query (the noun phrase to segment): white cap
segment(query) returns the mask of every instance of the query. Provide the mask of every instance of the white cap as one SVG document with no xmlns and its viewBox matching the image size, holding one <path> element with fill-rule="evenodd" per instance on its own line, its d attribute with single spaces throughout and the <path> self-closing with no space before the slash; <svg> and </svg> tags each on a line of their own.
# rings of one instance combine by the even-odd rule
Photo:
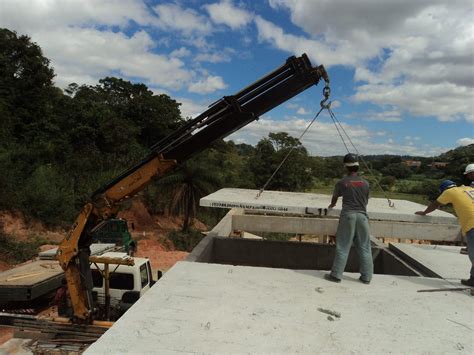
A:
<svg viewBox="0 0 474 355">
<path fill-rule="evenodd" d="M 345 168 L 346 167 L 359 166 L 359 163 L 357 162 L 351 162 L 349 163 L 344 163 Z"/>
<path fill-rule="evenodd" d="M 464 174 L 467 174 L 474 171 L 474 163 L 470 163 L 472 164 L 469 164 L 466 166 Z"/>
</svg>

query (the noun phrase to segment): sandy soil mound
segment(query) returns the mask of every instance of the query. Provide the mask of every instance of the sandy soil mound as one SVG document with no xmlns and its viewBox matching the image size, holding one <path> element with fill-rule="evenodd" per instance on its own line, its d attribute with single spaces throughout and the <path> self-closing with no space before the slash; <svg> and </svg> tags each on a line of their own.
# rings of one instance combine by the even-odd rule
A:
<svg viewBox="0 0 474 355">
<path fill-rule="evenodd" d="M 132 202 L 131 207 L 126 210 L 119 212 L 118 217 L 126 219 L 129 223 L 133 223 L 136 232 L 152 232 L 158 235 L 165 234 L 173 230 L 177 230 L 181 229 L 183 221 L 181 217 L 172 216 L 164 214 L 151 216 L 146 207 L 142 201 L 137 199 Z M 201 230 L 207 230 L 207 226 L 198 220 L 194 219 L 193 224 L 194 228 Z"/>
<path fill-rule="evenodd" d="M 25 241 L 34 237 L 40 236 L 52 242 L 59 242 L 65 237 L 65 231 L 61 229 L 48 229 L 40 222 L 36 220 L 30 220 L 26 221 L 25 217 L 20 212 L 0 211 L 0 227 L 2 227 L 4 233 L 15 236 L 18 241 Z"/>
<path fill-rule="evenodd" d="M 6 342 L 12 338 L 13 336 L 14 331 L 12 328 L 0 327 L 0 345 Z"/>
<path fill-rule="evenodd" d="M 138 243 L 138 251 L 136 256 L 143 257 L 148 257 L 152 266 L 152 270 L 157 270 L 166 271 L 170 268 L 177 262 L 185 259 L 189 253 L 187 252 L 169 250 L 173 247 L 171 242 L 167 241 L 163 242 L 155 239 L 141 239 Z"/>
<path fill-rule="evenodd" d="M 154 225 L 154 221 L 152 217 L 146 208 L 143 202 L 137 199 L 132 201 L 131 206 L 126 210 L 118 212 L 118 217 L 122 218 L 127 220 L 131 225 L 132 222 L 137 232 L 153 229 Z"/>
<path fill-rule="evenodd" d="M 2 260 L 1 259 L 4 259 L 4 256 L 0 254 L 0 268 L 0 272 L 3 271 L 10 269 L 12 266 L 4 261 Z"/>
</svg>

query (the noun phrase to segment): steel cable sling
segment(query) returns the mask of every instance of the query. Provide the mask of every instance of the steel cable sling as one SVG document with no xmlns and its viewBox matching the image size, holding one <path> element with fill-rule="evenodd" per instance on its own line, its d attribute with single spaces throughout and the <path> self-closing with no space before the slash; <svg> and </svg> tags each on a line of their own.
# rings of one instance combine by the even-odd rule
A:
<svg viewBox="0 0 474 355">
<path fill-rule="evenodd" d="M 321 107 L 319 111 L 311 121 L 299 137 L 298 140 L 301 140 L 302 138 L 320 114 L 327 106 L 326 102 L 329 98 L 330 92 L 329 82 L 328 81 L 323 89 L 324 98 L 320 104 Z M 258 199 L 264 191 L 270 182 L 273 178 L 289 157 L 294 150 L 297 145 L 293 145 L 289 151 L 273 173 L 269 178 L 261 189 L 260 189 L 255 198 Z"/>
<path fill-rule="evenodd" d="M 374 176 L 374 180 L 377 186 L 382 192 L 384 196 L 387 200 L 389 207 L 393 208 L 396 205 L 391 201 L 386 192 L 380 184 L 378 180 L 375 176 L 365 160 L 358 150 L 348 134 L 330 107 L 330 102 L 326 107 L 331 118 L 342 141 L 348 153 L 350 153 L 341 131 L 345 134 L 348 140 L 367 170 L 368 170 L 371 176 Z"/>
<path fill-rule="evenodd" d="M 324 109 L 327 110 L 345 147 L 348 153 L 350 153 L 349 149 L 343 136 L 341 132 L 343 132 L 368 171 L 369 171 L 370 175 L 374 176 L 372 171 L 366 162 L 361 155 L 342 125 L 337 118 L 331 108 L 331 102 L 327 102 L 329 99 L 330 93 L 330 89 L 328 81 L 323 89 L 323 93 L 324 99 L 320 103 L 321 108 L 302 133 L 297 140 L 301 140 L 306 133 L 317 118 Z M 270 182 L 286 161 L 294 150 L 296 146 L 293 146 L 263 186 L 256 195 L 256 199 L 258 199 L 264 191 Z M 387 200 L 389 207 L 393 208 L 395 206 L 388 196 L 386 192 L 379 183 L 378 179 L 374 178 L 375 182 L 378 188 L 383 192 L 384 196 Z"/>
</svg>

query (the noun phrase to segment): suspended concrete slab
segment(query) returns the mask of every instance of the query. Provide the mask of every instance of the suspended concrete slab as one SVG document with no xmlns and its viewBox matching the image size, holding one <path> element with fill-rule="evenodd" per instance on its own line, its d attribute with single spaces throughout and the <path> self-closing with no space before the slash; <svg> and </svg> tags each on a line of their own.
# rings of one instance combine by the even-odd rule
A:
<svg viewBox="0 0 474 355">
<path fill-rule="evenodd" d="M 402 259 L 409 263 L 418 267 L 428 276 L 435 277 L 458 281 L 462 278 L 469 278 L 469 274 L 471 265 L 468 255 L 460 254 L 461 247 L 455 246 L 429 245 L 394 243 L 390 243 L 388 248 Z"/>
<path fill-rule="evenodd" d="M 225 224 L 234 230 L 240 230 L 252 232 L 272 232 L 335 235 L 342 204 L 341 198 L 334 209 L 326 210 L 332 196 L 319 194 L 266 191 L 257 199 L 258 190 L 238 189 L 225 188 L 220 190 L 201 199 L 200 206 L 223 208 L 231 208 L 237 211 L 227 218 L 227 223 L 220 223 L 221 226 Z M 410 239 L 435 240 L 444 240 L 455 241 L 460 240 L 460 228 L 455 216 L 446 212 L 438 210 L 427 216 L 421 216 L 415 215 L 415 211 L 424 210 L 426 206 L 405 200 L 392 200 L 394 207 L 390 207 L 386 199 L 380 198 L 370 198 L 368 206 L 368 213 L 371 223 L 371 232 L 375 237 Z"/>
<path fill-rule="evenodd" d="M 91 255 L 100 255 L 108 251 L 112 251 L 115 249 L 116 245 L 112 243 L 94 243 L 90 245 Z M 53 248 L 39 253 L 38 255 L 40 260 L 55 260 L 56 258 L 57 248 Z"/>
<path fill-rule="evenodd" d="M 331 201 L 331 196 L 321 194 L 272 191 L 264 191 L 257 199 L 258 190 L 225 188 L 200 199 L 200 205 L 208 207 L 229 208 L 241 208 L 245 210 L 282 214 L 297 214 L 318 215 L 321 208 L 321 214 L 325 215 L 324 213 Z M 406 200 L 391 200 L 394 204 L 394 208 L 388 205 L 387 199 L 381 198 L 370 198 L 367 208 L 370 220 L 391 220 L 395 221 L 429 223 L 457 224 L 457 218 L 449 213 L 438 210 L 434 211 L 426 216 L 420 216 L 413 214 L 417 211 L 424 210 L 426 206 Z M 337 205 L 332 209 L 327 211 L 327 216 L 339 216 L 342 206 L 342 200 L 340 197 Z"/>
<path fill-rule="evenodd" d="M 365 285 L 358 281 L 359 274 L 346 273 L 339 285 L 323 279 L 324 271 L 277 269 L 189 262 L 179 262 L 172 268 L 100 338 L 86 350 L 85 354 L 197 354 L 262 353 L 266 354 L 373 353 L 446 353 L 473 354 L 472 332 L 474 328 L 472 298 L 467 291 L 449 292 L 416 292 L 423 289 L 436 289 L 454 286 L 443 280 L 431 278 L 384 275 L 374 275 L 371 285 Z"/>
</svg>

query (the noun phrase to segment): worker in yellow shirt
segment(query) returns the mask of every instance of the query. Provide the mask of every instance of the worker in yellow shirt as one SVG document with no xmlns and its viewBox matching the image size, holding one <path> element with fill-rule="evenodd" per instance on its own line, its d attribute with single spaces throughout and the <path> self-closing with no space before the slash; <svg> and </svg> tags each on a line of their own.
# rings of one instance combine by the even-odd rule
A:
<svg viewBox="0 0 474 355">
<path fill-rule="evenodd" d="M 458 187 L 456 185 L 453 181 L 446 180 L 441 183 L 439 189 L 441 193 L 438 198 L 434 201 L 423 211 L 414 212 L 418 215 L 425 215 L 435 210 L 441 206 L 450 203 L 452 204 L 461 226 L 462 235 L 466 237 L 469 257 L 472 264 L 469 279 L 461 280 L 461 283 L 467 286 L 474 287 L 474 187 L 466 186 L 463 185 Z"/>
</svg>

